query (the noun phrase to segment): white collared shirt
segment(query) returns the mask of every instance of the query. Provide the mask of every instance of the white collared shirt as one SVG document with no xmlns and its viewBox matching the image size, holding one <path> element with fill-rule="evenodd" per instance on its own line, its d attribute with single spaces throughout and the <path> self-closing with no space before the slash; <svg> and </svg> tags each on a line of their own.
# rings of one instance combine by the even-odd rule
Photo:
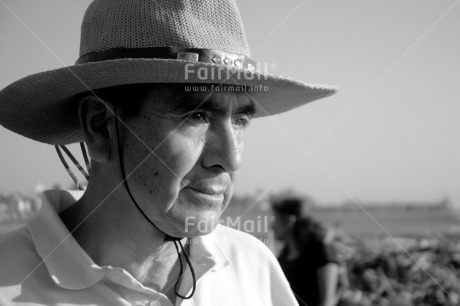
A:
<svg viewBox="0 0 460 306">
<path fill-rule="evenodd" d="M 56 191 L 45 191 L 41 210 L 25 227 L 0 238 L 0 306 L 17 305 L 113 305 L 172 306 L 171 301 L 162 293 L 147 287 L 139 282 L 124 269 L 110 266 L 98 266 L 79 245 L 59 218 L 58 213 L 75 203 L 84 194 L 79 191 Z M 188 301 L 177 297 L 176 306 L 217 306 L 268 305 L 285 306 L 298 305 L 283 273 L 271 251 L 260 241 L 248 234 L 219 225 L 211 234 L 191 239 L 190 252 L 190 260 L 195 270 L 197 281 L 196 293 Z M 188 266 L 179 291 L 190 293 L 193 284 Z"/>
</svg>

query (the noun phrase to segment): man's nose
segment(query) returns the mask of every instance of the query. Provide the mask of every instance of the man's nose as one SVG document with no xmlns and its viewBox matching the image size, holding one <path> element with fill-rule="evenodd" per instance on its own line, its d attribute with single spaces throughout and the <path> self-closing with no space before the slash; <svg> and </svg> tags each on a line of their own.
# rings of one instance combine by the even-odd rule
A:
<svg viewBox="0 0 460 306">
<path fill-rule="evenodd" d="M 231 123 L 220 125 L 208 131 L 204 150 L 203 165 L 206 168 L 221 168 L 226 172 L 231 173 L 235 172 L 240 168 L 242 160 L 242 155 L 244 147 L 243 138 L 243 133 L 240 129 L 235 129 Z"/>
</svg>

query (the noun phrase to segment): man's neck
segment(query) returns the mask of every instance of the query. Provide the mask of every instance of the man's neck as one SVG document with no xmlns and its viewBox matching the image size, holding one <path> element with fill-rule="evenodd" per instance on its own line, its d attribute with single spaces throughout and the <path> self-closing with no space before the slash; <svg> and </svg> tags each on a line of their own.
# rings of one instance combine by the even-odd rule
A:
<svg viewBox="0 0 460 306">
<path fill-rule="evenodd" d="M 152 226 L 136 209 L 130 199 L 123 195 L 123 191 L 118 191 L 105 200 L 104 194 L 99 191 L 94 193 L 92 188 L 88 188 L 83 197 L 75 204 L 59 215 L 75 239 L 96 264 L 103 266 L 113 266 L 125 269 L 135 278 L 146 286 L 164 293 L 170 298 L 174 298 L 174 285 L 179 273 L 178 256 L 173 242 L 165 240 L 165 234 Z"/>
</svg>

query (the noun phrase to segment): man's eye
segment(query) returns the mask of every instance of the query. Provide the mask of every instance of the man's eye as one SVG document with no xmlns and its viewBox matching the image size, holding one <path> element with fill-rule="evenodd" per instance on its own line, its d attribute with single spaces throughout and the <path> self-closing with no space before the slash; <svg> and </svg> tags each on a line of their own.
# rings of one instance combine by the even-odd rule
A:
<svg viewBox="0 0 460 306">
<path fill-rule="evenodd" d="M 191 114 L 190 114 L 188 118 L 194 121 L 201 122 L 207 122 L 208 120 L 206 113 L 203 111 L 198 111 Z"/>
<path fill-rule="evenodd" d="M 249 125 L 250 121 L 250 118 L 246 115 L 242 115 L 240 116 L 239 116 L 234 119 L 235 125 L 239 126 L 240 127 L 244 128 Z"/>
</svg>

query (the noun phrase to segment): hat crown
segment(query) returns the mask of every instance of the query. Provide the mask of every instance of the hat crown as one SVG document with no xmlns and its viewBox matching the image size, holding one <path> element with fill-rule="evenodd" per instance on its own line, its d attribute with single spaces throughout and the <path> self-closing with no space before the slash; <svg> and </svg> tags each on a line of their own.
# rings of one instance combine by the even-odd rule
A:
<svg viewBox="0 0 460 306">
<path fill-rule="evenodd" d="M 164 47 L 196 48 L 211 49 L 250 56 L 249 49 L 242 21 L 238 9 L 234 0 L 94 0 L 87 10 L 82 24 L 81 35 L 80 56 L 90 53 L 122 48 L 141 48 Z"/>
</svg>

